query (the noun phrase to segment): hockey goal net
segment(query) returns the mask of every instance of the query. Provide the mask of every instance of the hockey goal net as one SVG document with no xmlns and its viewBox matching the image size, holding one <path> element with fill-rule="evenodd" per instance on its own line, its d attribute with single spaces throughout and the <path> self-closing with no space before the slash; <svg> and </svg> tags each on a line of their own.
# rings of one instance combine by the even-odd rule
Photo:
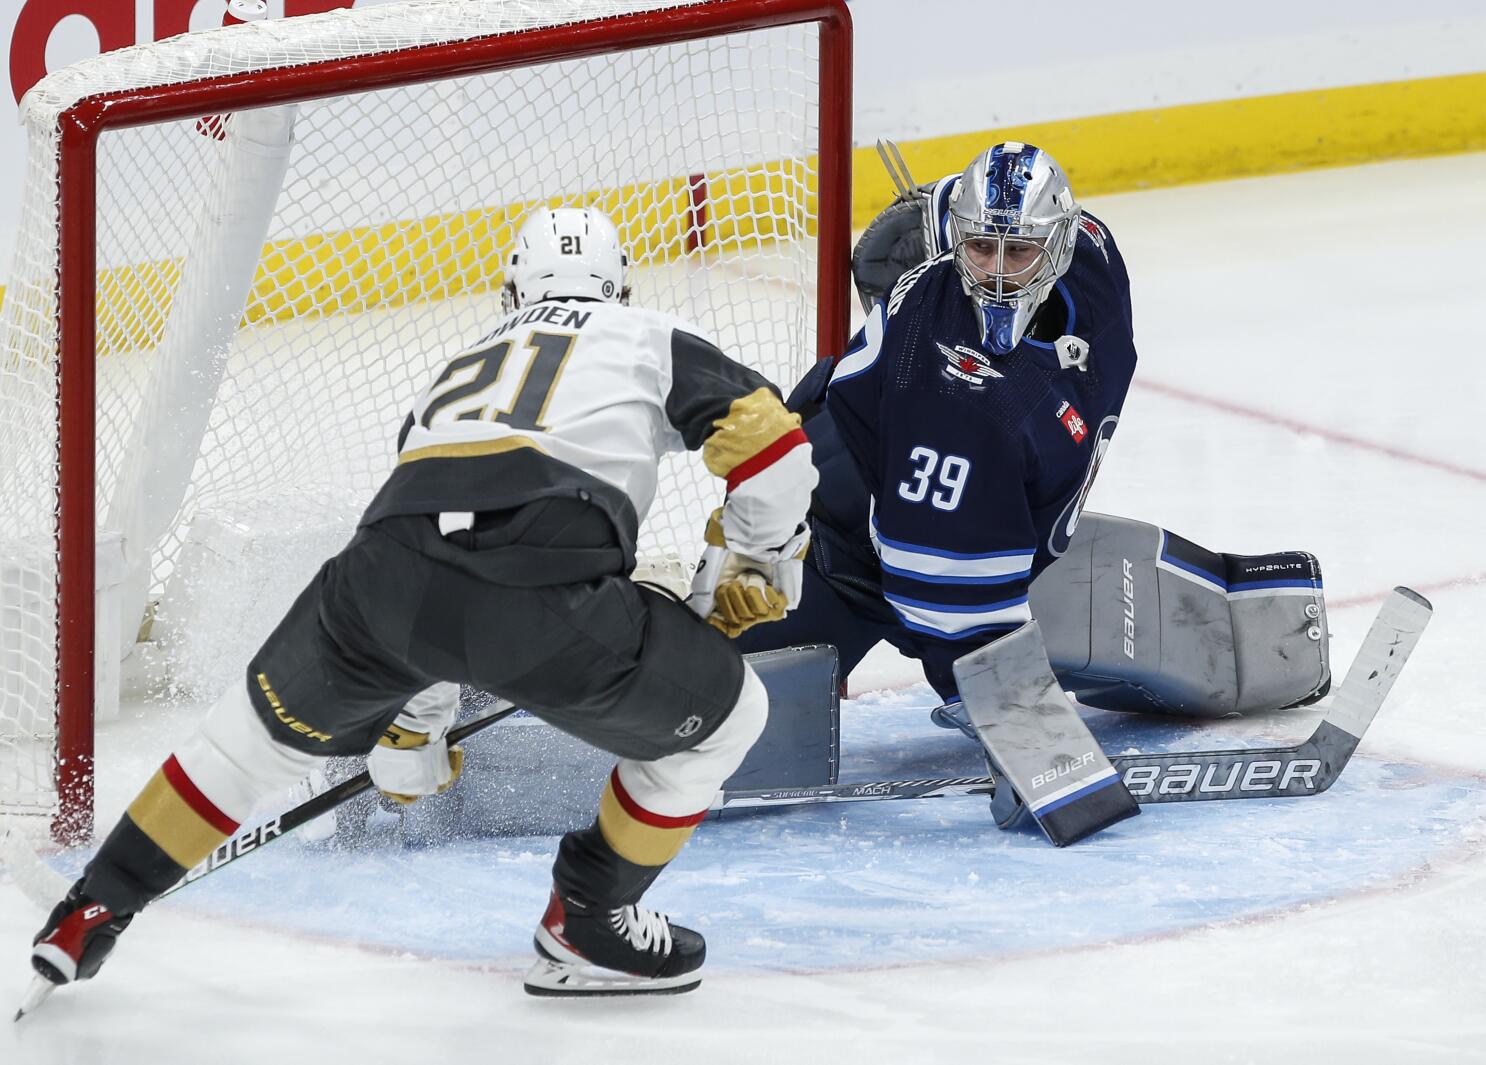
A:
<svg viewBox="0 0 1486 1065">
<path fill-rule="evenodd" d="M 58 839 L 84 839 L 92 830 L 94 707 L 116 706 L 121 675 L 147 674 L 152 691 L 207 698 L 241 677 L 247 658 L 322 559 L 337 549 L 394 461 L 396 432 L 410 402 L 440 364 L 498 317 L 502 262 L 516 223 L 534 204 L 597 204 L 615 217 L 632 255 L 633 302 L 693 319 L 725 348 L 786 388 L 815 357 L 841 350 L 847 312 L 850 25 L 842 0 L 424 0 L 230 27 L 105 54 L 47 77 L 22 102 L 30 143 L 21 229 L 0 317 L 0 672 L 0 810 L 50 816 Z M 642 555 L 690 559 L 717 488 L 695 462 L 672 461 L 642 536 Z"/>
</svg>

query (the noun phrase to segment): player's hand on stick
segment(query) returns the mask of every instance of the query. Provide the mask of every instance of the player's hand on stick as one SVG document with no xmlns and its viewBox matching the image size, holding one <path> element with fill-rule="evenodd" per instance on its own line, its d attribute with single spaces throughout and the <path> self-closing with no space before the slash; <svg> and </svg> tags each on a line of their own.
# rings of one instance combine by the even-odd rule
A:
<svg viewBox="0 0 1486 1065">
<path fill-rule="evenodd" d="M 367 769 L 376 787 L 389 798 L 400 804 L 410 804 L 424 796 L 443 793 L 451 787 L 462 771 L 464 752 L 460 746 L 449 748 L 443 735 L 433 738 L 428 734 L 409 731 L 394 724 L 389 726 L 367 759 Z"/>
<path fill-rule="evenodd" d="M 758 623 L 780 620 L 800 602 L 803 576 L 803 560 L 809 544 L 809 529 L 803 522 L 785 543 L 762 558 L 729 550 L 723 537 L 721 515 L 719 509 L 710 517 L 706 535 L 707 547 L 698 566 L 689 603 L 694 611 L 731 639 Z"/>
<path fill-rule="evenodd" d="M 451 787 L 462 771 L 464 753 L 462 747 L 448 747 L 445 736 L 456 715 L 458 706 L 458 685 L 439 683 L 413 697 L 383 735 L 367 758 L 368 773 L 378 790 L 400 804 L 409 804 L 424 796 L 442 793 Z"/>
</svg>

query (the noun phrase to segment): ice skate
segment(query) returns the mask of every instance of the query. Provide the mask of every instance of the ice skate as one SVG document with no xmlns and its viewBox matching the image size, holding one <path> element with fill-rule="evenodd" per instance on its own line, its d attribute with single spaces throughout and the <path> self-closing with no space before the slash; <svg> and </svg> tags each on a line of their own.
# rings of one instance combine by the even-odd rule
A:
<svg viewBox="0 0 1486 1065">
<path fill-rule="evenodd" d="M 65 899 L 53 909 L 46 924 L 33 941 L 32 966 L 38 974 L 55 985 L 93 978 L 111 951 L 117 938 L 132 921 L 132 916 L 119 917 L 107 908 L 83 895 L 80 880 L 69 891 Z"/>
<path fill-rule="evenodd" d="M 555 889 L 533 939 L 540 959 L 527 974 L 524 987 L 529 994 L 544 996 L 678 994 L 695 989 L 702 982 L 698 972 L 705 958 L 705 941 L 699 933 L 670 923 L 667 917 L 638 905 L 605 910 L 560 896 Z"/>
</svg>

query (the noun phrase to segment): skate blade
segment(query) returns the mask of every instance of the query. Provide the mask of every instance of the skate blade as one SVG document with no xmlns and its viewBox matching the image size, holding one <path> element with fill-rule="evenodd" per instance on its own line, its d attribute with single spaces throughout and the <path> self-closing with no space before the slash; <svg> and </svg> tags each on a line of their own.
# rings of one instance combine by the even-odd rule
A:
<svg viewBox="0 0 1486 1065">
<path fill-rule="evenodd" d="M 54 992 L 58 985 L 38 974 L 34 976 L 20 1005 L 13 1019 L 14 1023 L 20 1021 L 23 1017 L 36 1009 Z"/>
<path fill-rule="evenodd" d="M 533 996 L 560 997 L 641 995 L 645 994 L 670 995 L 688 992 L 700 985 L 701 977 L 696 971 L 669 978 L 651 978 L 621 973 L 589 966 L 539 959 L 528 972 L 524 984 L 525 991 Z"/>
</svg>

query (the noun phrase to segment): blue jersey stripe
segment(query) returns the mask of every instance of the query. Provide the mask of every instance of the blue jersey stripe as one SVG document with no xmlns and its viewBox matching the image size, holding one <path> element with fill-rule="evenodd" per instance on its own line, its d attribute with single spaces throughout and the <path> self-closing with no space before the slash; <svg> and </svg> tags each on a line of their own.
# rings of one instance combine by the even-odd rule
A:
<svg viewBox="0 0 1486 1065">
<path fill-rule="evenodd" d="M 946 604 L 919 600 L 888 594 L 883 595 L 889 603 L 942 613 L 980 613 L 1002 610 L 1026 604 L 1029 597 L 1025 595 L 1002 601 L 982 604 Z"/>
<path fill-rule="evenodd" d="M 1025 556 L 1030 560 L 1036 553 L 1035 547 L 980 553 L 961 553 L 895 540 L 882 534 L 875 516 L 873 520 L 876 537 L 881 544 L 904 551 L 955 560 L 970 561 Z"/>
</svg>

